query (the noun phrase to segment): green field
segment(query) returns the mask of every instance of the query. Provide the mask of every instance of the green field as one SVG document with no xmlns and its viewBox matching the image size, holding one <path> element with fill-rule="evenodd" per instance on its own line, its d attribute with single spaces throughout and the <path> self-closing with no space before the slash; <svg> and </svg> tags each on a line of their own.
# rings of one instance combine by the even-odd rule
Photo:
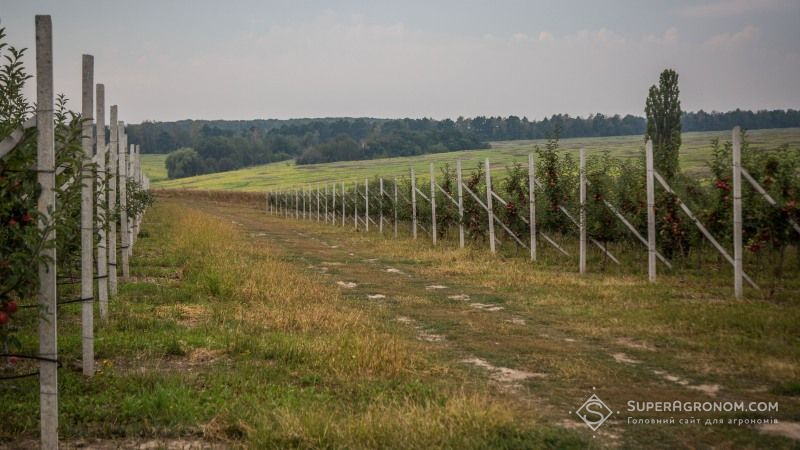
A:
<svg viewBox="0 0 800 450">
<path fill-rule="evenodd" d="M 144 171 L 148 176 L 153 184 L 168 180 L 167 179 L 167 172 L 165 164 L 167 155 L 155 154 L 142 154 L 141 159 L 142 167 Z"/>
<path fill-rule="evenodd" d="M 350 182 L 376 176 L 390 177 L 407 175 L 410 167 L 414 167 L 418 174 L 427 173 L 430 161 L 440 166 L 446 163 L 454 165 L 456 159 L 461 158 L 465 169 L 470 169 L 489 157 L 492 163 L 501 170 L 512 162 L 527 162 L 527 155 L 537 145 L 543 145 L 545 140 L 492 142 L 492 149 L 454 152 L 416 156 L 298 166 L 292 161 L 286 161 L 231 171 L 173 180 L 168 180 L 164 166 L 165 155 L 142 155 L 143 165 L 155 188 L 202 189 L 220 189 L 250 191 L 282 189 L 307 184 L 331 182 Z M 643 143 L 641 136 L 618 136 L 614 137 L 563 139 L 559 144 L 564 150 L 576 152 L 581 147 L 585 147 L 589 155 L 605 151 L 619 157 L 636 157 L 640 153 Z M 716 137 L 722 140 L 730 139 L 730 132 L 684 132 L 681 153 L 681 166 L 687 173 L 702 175 L 706 170 L 706 163 L 711 157 L 711 140 Z M 752 147 L 758 149 L 775 148 L 784 144 L 800 149 L 800 128 L 757 130 L 749 132 L 749 139 Z"/>
</svg>

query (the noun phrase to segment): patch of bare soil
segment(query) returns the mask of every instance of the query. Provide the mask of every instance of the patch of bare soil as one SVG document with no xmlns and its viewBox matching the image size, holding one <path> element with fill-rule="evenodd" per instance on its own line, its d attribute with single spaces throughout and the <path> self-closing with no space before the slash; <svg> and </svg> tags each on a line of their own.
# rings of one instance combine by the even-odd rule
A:
<svg viewBox="0 0 800 450">
<path fill-rule="evenodd" d="M 800 423 L 783 421 L 775 424 L 763 424 L 757 428 L 763 433 L 779 435 L 791 439 L 800 441 Z"/>
<path fill-rule="evenodd" d="M 185 371 L 190 372 L 207 365 L 212 364 L 224 358 L 224 351 L 215 349 L 201 348 L 193 348 L 182 356 L 171 356 L 155 359 L 151 357 L 146 358 L 124 359 L 118 359 L 102 364 L 102 370 L 112 369 L 116 372 L 129 373 L 166 372 L 170 372 Z"/>
<path fill-rule="evenodd" d="M 194 304 L 182 304 L 178 303 L 173 305 L 165 305 L 156 307 L 155 312 L 157 317 L 166 318 L 174 318 L 177 312 L 178 317 L 175 320 L 180 324 L 189 327 L 193 327 L 206 320 L 209 314 L 207 308 L 202 305 Z"/>
<path fill-rule="evenodd" d="M 495 366 L 483 359 L 475 357 L 471 358 L 465 359 L 462 362 L 482 368 L 490 372 L 492 379 L 501 383 L 512 384 L 531 378 L 542 378 L 547 376 L 542 373 L 536 373 L 504 367 Z"/>
<path fill-rule="evenodd" d="M 624 353 L 619 352 L 621 353 L 615 353 L 611 355 L 613 358 L 617 363 L 632 364 L 638 364 L 641 362 L 639 361 L 631 358 Z"/>
<path fill-rule="evenodd" d="M 649 344 L 634 340 L 630 338 L 625 337 L 619 338 L 616 342 L 620 345 L 633 349 L 638 350 L 656 351 L 656 349 Z"/>
</svg>

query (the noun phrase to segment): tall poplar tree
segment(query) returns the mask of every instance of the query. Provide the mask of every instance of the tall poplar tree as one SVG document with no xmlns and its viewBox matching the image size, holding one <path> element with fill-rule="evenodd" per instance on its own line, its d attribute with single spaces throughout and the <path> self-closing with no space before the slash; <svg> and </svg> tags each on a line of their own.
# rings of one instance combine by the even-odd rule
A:
<svg viewBox="0 0 800 450">
<path fill-rule="evenodd" d="M 647 97 L 645 111 L 647 120 L 646 131 L 646 137 L 653 141 L 654 161 L 655 169 L 668 180 L 672 180 L 679 170 L 679 164 L 678 160 L 681 143 L 681 107 L 679 97 L 678 76 L 677 72 L 671 69 L 665 69 L 660 76 L 658 85 L 651 86 Z"/>
</svg>

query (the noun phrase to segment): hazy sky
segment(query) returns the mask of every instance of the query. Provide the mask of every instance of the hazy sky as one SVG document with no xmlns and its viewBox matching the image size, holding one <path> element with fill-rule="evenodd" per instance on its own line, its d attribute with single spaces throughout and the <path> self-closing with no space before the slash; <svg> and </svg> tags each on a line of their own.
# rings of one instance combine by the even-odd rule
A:
<svg viewBox="0 0 800 450">
<path fill-rule="evenodd" d="M 665 66 L 679 70 L 684 110 L 800 108 L 800 1 L 796 0 L 657 0 L 518 1 L 488 0 L 416 1 L 170 1 L 74 1 L 0 0 L 0 20 L 13 46 L 34 48 L 34 14 L 49 14 L 53 17 L 56 91 L 67 94 L 79 108 L 81 53 L 95 55 L 95 82 L 105 82 L 107 101 L 119 104 L 121 118 L 129 122 L 191 118 L 230 119 L 348 116 L 405 117 L 446 117 L 513 114 L 538 119 L 557 112 L 583 116 L 593 112 L 642 114 L 647 89 Z M 34 54 L 30 49 L 26 60 L 32 73 Z"/>
</svg>

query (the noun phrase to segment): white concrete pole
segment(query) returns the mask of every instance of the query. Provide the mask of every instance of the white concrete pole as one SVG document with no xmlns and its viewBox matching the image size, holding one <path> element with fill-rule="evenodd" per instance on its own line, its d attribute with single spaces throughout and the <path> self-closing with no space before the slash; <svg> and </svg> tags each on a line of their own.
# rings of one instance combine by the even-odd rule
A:
<svg viewBox="0 0 800 450">
<path fill-rule="evenodd" d="M 108 203 L 108 211 L 112 214 L 108 223 L 108 258 L 109 292 L 111 296 L 116 296 L 118 292 L 117 265 L 117 219 L 116 215 L 117 203 L 117 195 L 119 138 L 118 115 L 118 109 L 117 105 L 112 105 L 110 109 L 110 138 L 109 157 L 107 169 L 108 173 L 109 189 L 107 193 Z"/>
<path fill-rule="evenodd" d="M 652 141 L 648 140 L 646 143 L 646 179 L 647 201 L 648 237 L 648 276 L 650 282 L 656 282 L 656 235 L 655 212 L 654 172 L 653 153 Z"/>
<path fill-rule="evenodd" d="M 416 201 L 416 184 L 415 173 L 413 167 L 410 169 L 411 183 L 411 190 L 412 212 L 412 233 L 413 239 L 417 239 L 417 224 Z"/>
<path fill-rule="evenodd" d="M 82 367 L 84 376 L 94 376 L 93 312 L 94 274 L 93 265 L 94 239 L 94 223 L 93 204 L 94 192 L 93 173 L 88 164 L 93 158 L 93 147 L 92 124 L 94 103 L 93 98 L 94 85 L 93 78 L 93 55 L 82 55 L 82 117 L 83 121 L 82 138 L 82 145 L 84 153 L 84 167 L 82 171 L 81 208 L 81 293 L 82 305 L 81 312 L 82 334 Z"/>
<path fill-rule="evenodd" d="M 136 144 L 135 149 L 135 157 L 134 161 L 135 169 L 135 174 L 136 180 L 140 187 L 143 188 L 143 184 L 141 168 L 141 149 L 140 144 Z M 138 235 L 140 231 L 140 226 L 142 218 L 143 211 L 139 211 L 135 218 L 133 233 L 134 231 L 132 242 L 134 242 L 138 239 Z M 132 246 L 131 250 L 134 248 Z"/>
<path fill-rule="evenodd" d="M 398 236 L 398 211 L 397 207 L 398 203 L 398 186 L 397 179 L 395 176 L 394 181 L 394 202 L 393 206 L 394 222 L 394 236 L 396 240 Z"/>
<path fill-rule="evenodd" d="M 531 261 L 537 261 L 537 246 L 536 225 L 535 202 L 535 163 L 533 153 L 529 153 L 528 158 L 529 206 L 529 220 L 530 242 L 530 255 Z"/>
<path fill-rule="evenodd" d="M 358 182 L 354 182 L 353 184 L 354 188 L 353 196 L 354 210 L 354 226 L 357 231 L 358 229 L 358 202 L 359 204 L 358 195 Z"/>
<path fill-rule="evenodd" d="M 430 163 L 429 169 L 430 187 L 430 202 L 431 208 L 432 230 L 431 234 L 432 236 L 432 244 L 435 246 L 437 242 L 437 232 L 436 209 L 436 184 L 435 180 L 434 167 L 433 163 Z"/>
<path fill-rule="evenodd" d="M 585 149 L 580 147 L 579 154 L 579 168 L 580 174 L 579 197 L 580 206 L 579 223 L 579 273 L 584 275 L 586 271 L 587 243 L 586 205 L 586 168 Z"/>
<path fill-rule="evenodd" d="M 120 238 L 120 254 L 122 261 L 122 279 L 127 280 L 129 276 L 129 254 L 128 250 L 129 244 L 129 237 L 127 231 L 128 226 L 127 203 L 127 183 L 128 175 L 127 170 L 128 166 L 127 161 L 127 136 L 125 133 L 124 122 L 120 121 L 118 124 L 119 144 L 118 170 L 120 206 L 120 226 L 119 230 Z"/>
<path fill-rule="evenodd" d="M 341 182 L 341 196 L 342 202 L 341 200 L 342 206 L 342 226 L 344 227 L 346 224 L 346 206 L 345 187 L 344 182 Z"/>
<path fill-rule="evenodd" d="M 485 167 L 487 203 L 489 238 L 490 249 L 492 253 L 496 253 L 495 243 L 494 220 L 494 216 L 492 202 L 492 192 L 491 171 L 489 159 L 485 158 Z"/>
<path fill-rule="evenodd" d="M 128 169 L 127 174 L 128 182 L 135 181 L 135 144 L 129 144 Z M 129 260 L 132 255 L 133 246 L 134 242 L 133 229 L 135 223 L 136 217 L 129 217 L 128 222 L 127 232 L 128 236 L 128 245 L 127 252 Z"/>
<path fill-rule="evenodd" d="M 463 188 L 462 167 L 461 160 L 457 159 L 456 163 L 457 181 L 458 204 L 459 224 L 459 247 L 464 249 L 465 241 L 464 216 L 463 197 Z"/>
<path fill-rule="evenodd" d="M 41 247 L 40 254 L 44 259 L 38 264 L 39 286 L 38 292 L 39 316 L 38 328 L 39 336 L 39 356 L 48 360 L 39 360 L 40 406 L 40 427 L 41 449 L 58 449 L 58 412 L 57 353 L 57 307 L 56 252 L 54 244 Z M 55 182 L 53 58 L 52 49 L 52 24 L 50 15 L 36 15 L 35 20 L 36 60 L 36 118 L 38 134 L 37 143 L 37 181 L 41 188 L 37 204 L 37 209 L 43 219 L 38 224 L 40 230 L 45 229 L 52 219 L 51 213 L 56 209 Z M 43 238 L 50 243 L 57 237 L 53 228 Z"/>
<path fill-rule="evenodd" d="M 365 178 L 365 213 L 365 229 L 368 233 L 369 229 L 369 188 L 368 179 Z"/>
<path fill-rule="evenodd" d="M 107 247 L 108 238 L 107 209 L 106 205 L 107 199 L 106 191 L 107 187 L 107 163 L 106 159 L 107 153 L 107 148 L 105 140 L 105 117 L 104 84 L 96 84 L 96 124 L 97 156 L 96 160 L 99 183 L 97 191 L 97 227 L 100 231 L 100 237 L 97 247 L 97 268 L 99 309 L 101 320 L 107 320 L 108 312 L 108 270 Z"/>
<path fill-rule="evenodd" d="M 379 180 L 379 232 L 382 236 L 383 232 L 383 203 L 384 197 L 383 180 L 382 176 Z"/>
<path fill-rule="evenodd" d="M 743 276 L 742 225 L 742 203 L 741 180 L 741 134 L 740 127 L 736 126 L 733 130 L 732 134 L 732 153 L 733 161 L 732 168 L 733 172 L 732 176 L 733 190 L 733 230 L 734 252 L 734 284 L 735 298 L 740 299 L 743 295 Z"/>
</svg>

